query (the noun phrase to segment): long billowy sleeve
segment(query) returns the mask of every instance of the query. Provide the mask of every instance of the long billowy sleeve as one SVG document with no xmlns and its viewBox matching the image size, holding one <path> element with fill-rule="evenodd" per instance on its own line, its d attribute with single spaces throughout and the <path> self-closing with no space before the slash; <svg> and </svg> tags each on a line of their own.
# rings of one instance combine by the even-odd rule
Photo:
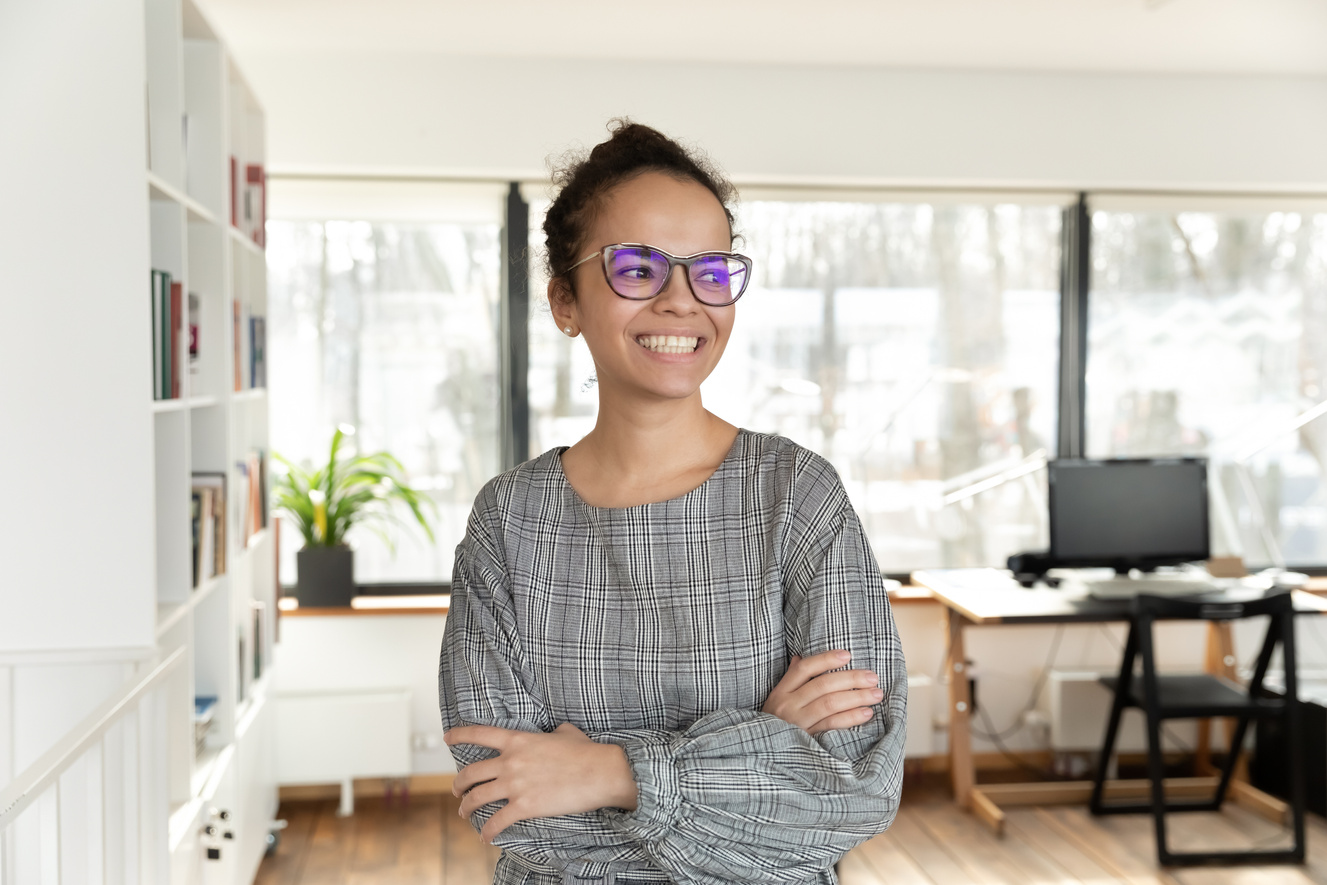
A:
<svg viewBox="0 0 1327 885">
<path fill-rule="evenodd" d="M 518 822 L 498 836 L 496 845 L 560 868 L 574 861 L 649 861 L 680 883 L 805 883 L 819 880 L 843 853 L 886 829 L 897 811 L 900 797 L 906 709 L 906 672 L 883 581 L 860 524 L 836 476 L 826 467 L 810 470 L 809 489 L 791 510 L 780 546 L 788 653 L 807 656 L 831 649 L 848 648 L 853 668 L 877 671 L 884 694 L 867 724 L 814 736 L 771 715 L 751 710 L 719 709 L 677 732 L 636 730 L 589 733 L 593 739 L 623 746 L 638 787 L 638 805 L 634 811 L 606 808 L 594 812 Z M 458 551 L 452 602 L 443 647 L 439 689 L 445 728 L 474 722 L 533 731 L 554 728 L 524 660 L 501 569 L 490 557 L 495 548 L 480 537 L 472 517 L 471 533 Z M 459 766 L 493 754 L 478 747 L 452 747 Z M 472 821 L 478 828 L 498 808 L 481 808 Z"/>
</svg>

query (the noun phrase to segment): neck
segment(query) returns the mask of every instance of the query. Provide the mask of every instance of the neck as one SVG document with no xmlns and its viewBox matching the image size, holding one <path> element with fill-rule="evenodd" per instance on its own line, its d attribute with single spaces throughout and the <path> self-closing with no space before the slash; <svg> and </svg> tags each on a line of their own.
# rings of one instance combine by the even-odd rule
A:
<svg viewBox="0 0 1327 885">
<path fill-rule="evenodd" d="M 631 485 L 635 479 L 661 477 L 688 471 L 702 465 L 713 465 L 716 450 L 728 451 L 735 428 L 703 408 L 699 391 L 684 400 L 647 403 L 635 402 L 625 403 L 601 391 L 600 409 L 595 427 L 578 445 L 605 472 Z"/>
</svg>

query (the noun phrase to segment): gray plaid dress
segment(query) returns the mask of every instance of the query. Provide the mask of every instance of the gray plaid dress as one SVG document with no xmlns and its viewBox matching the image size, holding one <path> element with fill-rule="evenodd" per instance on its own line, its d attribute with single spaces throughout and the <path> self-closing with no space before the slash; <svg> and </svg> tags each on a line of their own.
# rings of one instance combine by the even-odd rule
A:
<svg viewBox="0 0 1327 885">
<path fill-rule="evenodd" d="M 626 508 L 593 508 L 578 497 L 562 472 L 559 447 L 490 481 L 479 493 L 458 551 L 438 676 L 444 729 L 472 723 L 545 733 L 569 721 L 595 740 L 623 746 L 639 790 L 637 810 L 610 809 L 517 822 L 496 837 L 502 851 L 494 881 L 500 885 L 680 883 L 834 883 L 832 866 L 843 853 L 888 827 L 899 806 L 906 712 L 906 669 L 880 572 L 837 473 L 823 458 L 781 437 L 742 430 L 718 470 L 703 485 L 676 499 Z M 852 667 L 875 669 L 885 694 L 868 723 L 815 736 L 759 710 L 795 653 L 804 657 L 835 648 L 849 649 Z M 462 744 L 451 748 L 459 767 L 496 754 L 490 749 Z M 501 806 L 491 803 L 472 815 L 477 829 Z"/>
</svg>

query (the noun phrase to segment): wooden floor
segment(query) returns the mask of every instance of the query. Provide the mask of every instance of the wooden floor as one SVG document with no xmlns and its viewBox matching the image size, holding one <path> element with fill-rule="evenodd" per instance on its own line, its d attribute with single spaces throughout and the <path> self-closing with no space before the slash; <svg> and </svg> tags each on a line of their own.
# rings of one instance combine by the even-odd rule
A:
<svg viewBox="0 0 1327 885">
<path fill-rule="evenodd" d="M 890 831 L 851 852 L 841 864 L 843 885 L 966 885 L 970 883 L 1136 883 L 1140 885 L 1301 885 L 1327 882 L 1327 822 L 1310 814 L 1308 865 L 1161 870 L 1156 864 L 1150 819 L 1144 814 L 1094 818 L 1079 806 L 1014 810 L 1008 816 L 1006 838 L 998 839 L 969 814 L 954 805 L 938 779 L 909 783 L 901 811 Z M 482 844 L 469 826 L 457 816 L 457 801 L 449 795 L 415 795 L 405 805 L 372 798 L 358 800 L 353 818 L 337 818 L 335 799 L 283 803 L 279 815 L 289 822 L 275 855 L 263 861 L 255 885 L 483 885 L 490 882 L 498 851 Z M 1229 803 L 1221 813 L 1173 815 L 1172 848 L 1288 845 L 1289 837 L 1264 821 Z"/>
</svg>

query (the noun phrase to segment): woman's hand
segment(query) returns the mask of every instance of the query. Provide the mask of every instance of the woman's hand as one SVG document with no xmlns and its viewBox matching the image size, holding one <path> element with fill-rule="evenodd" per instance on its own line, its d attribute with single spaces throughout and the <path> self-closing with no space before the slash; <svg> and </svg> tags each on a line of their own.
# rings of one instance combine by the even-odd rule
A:
<svg viewBox="0 0 1327 885">
<path fill-rule="evenodd" d="M 878 687 L 878 675 L 869 670 L 850 670 L 829 672 L 847 664 L 850 659 L 849 651 L 834 650 L 803 659 L 794 655 L 785 675 L 771 692 L 762 708 L 762 712 L 769 713 L 814 735 L 830 730 L 852 727 L 869 720 L 873 713 L 872 706 L 883 698 L 883 693 Z"/>
<path fill-rule="evenodd" d="M 479 833 L 482 840 L 490 844 L 505 828 L 520 820 L 590 811 L 606 806 L 635 810 L 638 793 L 625 753 L 619 745 L 595 743 L 573 724 L 563 723 L 551 733 L 532 733 L 489 726 L 463 726 L 449 730 L 443 738 L 448 745 L 471 744 L 498 750 L 500 756 L 466 765 L 454 780 L 453 794 L 463 797 L 459 815 L 468 819 L 479 807 L 505 799 L 507 803 L 492 816 Z"/>
</svg>

